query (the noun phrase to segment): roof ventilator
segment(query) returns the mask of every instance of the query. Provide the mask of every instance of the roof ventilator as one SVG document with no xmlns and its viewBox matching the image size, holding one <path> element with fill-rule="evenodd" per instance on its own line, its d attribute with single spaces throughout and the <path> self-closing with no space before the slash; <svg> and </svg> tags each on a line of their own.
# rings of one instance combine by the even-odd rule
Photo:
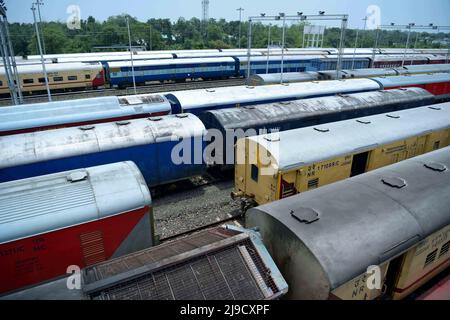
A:
<svg viewBox="0 0 450 320">
<path fill-rule="evenodd" d="M 327 128 L 319 128 L 315 127 L 314 130 L 319 131 L 317 132 L 325 133 L 331 131 Z"/>
<path fill-rule="evenodd" d="M 302 207 L 295 210 L 291 210 L 290 212 L 291 216 L 298 220 L 299 222 L 307 224 L 310 224 L 320 219 L 319 216 L 318 212 L 310 208 L 302 208 Z"/>
<path fill-rule="evenodd" d="M 386 185 L 387 185 L 393 188 L 397 188 L 400 189 L 406 186 L 406 182 L 404 179 L 396 177 L 389 177 L 385 178 L 382 178 L 382 182 Z"/>
<path fill-rule="evenodd" d="M 385 116 L 393 119 L 398 119 L 401 117 L 397 115 L 393 115 L 389 114 Z"/>
<path fill-rule="evenodd" d="M 425 163 L 424 166 L 429 169 L 435 171 L 439 172 L 443 172 L 447 170 L 447 167 L 443 164 L 435 162 L 428 162 L 430 163 Z"/>
<path fill-rule="evenodd" d="M 87 126 L 83 126 L 79 127 L 80 130 L 85 131 L 94 129 L 96 127 L 93 125 L 85 125 Z"/>
<path fill-rule="evenodd" d="M 87 172 L 83 171 L 77 171 L 79 172 L 74 172 L 68 175 L 67 177 L 67 181 L 72 182 L 77 182 L 86 180 L 88 176 Z"/>
</svg>

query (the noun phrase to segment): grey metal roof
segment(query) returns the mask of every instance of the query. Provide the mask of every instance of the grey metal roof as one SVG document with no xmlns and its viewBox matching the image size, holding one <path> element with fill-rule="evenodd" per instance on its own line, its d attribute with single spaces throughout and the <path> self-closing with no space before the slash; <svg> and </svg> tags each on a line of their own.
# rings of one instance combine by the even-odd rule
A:
<svg viewBox="0 0 450 320">
<path fill-rule="evenodd" d="M 342 70 L 339 74 L 339 78 L 362 78 L 367 77 L 365 78 L 380 76 L 384 76 L 397 75 L 398 73 L 393 69 L 369 68 L 371 69 Z M 327 71 L 320 71 L 318 72 L 323 78 L 336 79 L 336 71 L 332 70 Z"/>
<path fill-rule="evenodd" d="M 349 179 L 325 186 L 321 188 L 258 207 L 249 211 L 247 215 L 251 223 L 249 227 L 262 223 L 268 216 L 272 217 L 269 232 L 276 230 L 281 236 L 273 238 L 283 242 L 283 234 L 292 233 L 299 243 L 303 243 L 313 255 L 303 255 L 302 259 L 316 260 L 323 269 L 329 281 L 331 290 L 365 272 L 368 266 L 376 265 L 393 258 L 428 236 L 450 223 L 449 211 L 450 205 L 450 147 L 414 158 Z M 293 209 L 299 216 L 308 214 L 311 209 L 318 214 L 319 219 L 310 224 L 302 223 L 290 215 Z M 406 182 L 406 186 L 400 189 L 394 188 L 384 184 L 382 180 L 390 177 L 403 178 Z M 423 165 L 432 162 L 439 162 L 447 167 L 447 171 L 439 172 L 428 169 Z M 294 251 L 296 244 L 290 244 Z M 296 290 L 291 286 L 290 290 Z"/>
<path fill-rule="evenodd" d="M 367 79 L 353 79 L 349 80 L 340 80 L 313 82 L 297 83 L 292 83 L 288 85 L 274 85 L 251 87 L 242 86 L 228 87 L 223 87 L 211 89 L 188 90 L 171 92 L 179 101 L 183 109 L 187 112 L 192 109 L 238 104 L 252 103 L 260 101 L 273 101 L 287 99 L 298 99 L 330 94 L 361 91 L 380 90 L 380 85 L 374 81 Z"/>
<path fill-rule="evenodd" d="M 114 123 L 103 123 L 93 126 L 65 128 L 6 136 L 0 137 L 0 169 L 15 166 L 67 157 L 147 144 L 187 137 L 202 136 L 205 130 L 203 123 L 195 116 L 191 114 L 171 115 L 147 119 L 140 119 Z"/>
<path fill-rule="evenodd" d="M 418 73 L 439 72 L 450 72 L 450 64 L 428 64 L 426 65 L 407 65 L 402 68 L 396 68 L 396 69 L 400 74 L 409 73 Z"/>
<path fill-rule="evenodd" d="M 143 60 L 139 60 L 134 62 L 134 67 L 158 66 L 161 65 L 170 65 L 191 64 L 214 63 L 235 63 L 234 59 L 230 57 L 212 57 L 208 58 L 194 58 L 172 59 L 163 59 Z M 116 61 L 110 62 L 108 64 L 110 68 L 131 67 L 131 61 Z"/>
<path fill-rule="evenodd" d="M 301 119 L 306 119 L 314 115 L 346 110 L 370 108 L 374 106 L 416 102 L 423 101 L 423 105 L 434 100 L 434 96 L 427 91 L 421 88 L 406 88 L 400 89 L 364 92 L 345 95 L 339 95 L 323 97 L 257 105 L 249 107 L 219 109 L 206 111 L 205 116 L 213 117 L 220 127 L 220 129 L 227 129 L 246 128 L 268 126 L 273 123 L 290 122 Z"/>
<path fill-rule="evenodd" d="M 382 145 L 432 131 L 450 128 L 450 103 L 443 103 L 432 106 L 441 109 L 437 110 L 428 107 L 424 107 L 394 112 L 387 115 L 399 116 L 399 118 L 389 117 L 385 114 L 376 115 L 355 119 L 330 123 L 318 126 L 302 128 L 280 132 L 276 134 L 268 134 L 247 138 L 254 141 L 269 151 L 274 158 L 279 169 L 283 170 L 324 160 L 331 159 L 344 155 L 361 152 L 371 149 L 377 145 Z M 274 135 L 277 139 L 271 139 Z M 327 129 L 327 132 L 320 132 Z"/>
<path fill-rule="evenodd" d="M 311 71 L 307 71 L 305 72 L 293 72 L 283 73 L 283 83 L 297 82 L 308 81 L 313 81 L 318 80 L 318 73 Z M 279 84 L 281 81 L 281 73 L 272 73 L 270 74 L 257 74 L 251 76 L 251 83 L 260 85 L 273 84 Z"/>
<path fill-rule="evenodd" d="M 381 77 L 372 78 L 373 80 L 378 82 L 384 87 L 393 87 L 410 85 L 427 84 L 431 83 L 450 82 L 450 73 L 435 73 L 433 74 L 425 74 L 405 75 L 386 77 L 385 78 Z"/>
<path fill-rule="evenodd" d="M 48 73 L 55 72 L 76 71 L 89 70 L 96 70 L 100 71 L 103 69 L 101 63 L 89 63 L 74 62 L 70 63 L 46 63 L 46 70 Z M 26 64 L 24 65 L 18 65 L 17 67 L 19 74 L 30 73 L 43 74 L 42 65 L 38 64 Z M 5 70 L 3 66 L 0 66 L 0 75 L 5 75 Z"/>
<path fill-rule="evenodd" d="M 110 216 L 151 205 L 151 195 L 139 170 L 133 162 L 121 162 L 107 165 L 69 171 L 48 175 L 13 181 L 0 184 L 0 243 L 3 243 L 100 219 Z"/>
<path fill-rule="evenodd" d="M 30 104 L 0 108 L 0 132 L 49 126 L 83 122 L 101 119 L 106 119 L 122 117 L 159 112 L 171 113 L 171 105 L 163 95 L 149 95 L 144 100 L 140 96 L 110 97 L 105 97 L 91 98 L 67 101 L 60 101 L 35 104 Z"/>
</svg>

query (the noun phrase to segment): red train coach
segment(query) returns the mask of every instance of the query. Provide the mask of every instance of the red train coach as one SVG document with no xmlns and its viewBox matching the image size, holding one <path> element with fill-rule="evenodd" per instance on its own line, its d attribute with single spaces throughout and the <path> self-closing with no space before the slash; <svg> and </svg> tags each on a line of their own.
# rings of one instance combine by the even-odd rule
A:
<svg viewBox="0 0 450 320">
<path fill-rule="evenodd" d="M 0 184 L 0 295 L 56 278 L 67 274 L 69 266 L 85 267 L 146 248 L 154 244 L 154 229 L 150 193 L 141 174 L 133 162 L 116 163 L 9 182 Z"/>
<path fill-rule="evenodd" d="M 422 88 L 435 95 L 436 99 L 441 100 L 446 100 L 450 98 L 450 73 L 436 73 L 434 74 L 426 74 L 408 75 L 385 77 L 376 77 L 371 79 L 377 82 L 386 90 L 410 87 L 418 87 Z"/>
</svg>

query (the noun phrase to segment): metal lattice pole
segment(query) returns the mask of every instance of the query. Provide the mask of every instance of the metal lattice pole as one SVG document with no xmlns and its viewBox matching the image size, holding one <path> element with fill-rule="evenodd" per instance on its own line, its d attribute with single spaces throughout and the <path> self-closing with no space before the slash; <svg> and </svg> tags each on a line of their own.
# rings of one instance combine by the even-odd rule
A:
<svg viewBox="0 0 450 320">
<path fill-rule="evenodd" d="M 46 69 L 45 62 L 42 49 L 39 30 L 36 18 L 36 12 L 35 14 L 36 9 L 33 2 L 31 9 L 33 13 L 34 22 L 35 26 L 35 29 L 37 40 L 39 52 L 40 54 L 42 67 L 45 79 L 46 88 L 49 102 L 51 102 L 52 101 L 47 72 Z"/>
<path fill-rule="evenodd" d="M 238 46 L 240 50 L 241 48 L 241 35 L 242 19 L 242 11 L 243 11 L 245 10 L 241 7 L 235 10 L 239 11 L 239 33 Z"/>
<path fill-rule="evenodd" d="M 406 44 L 403 56 L 402 63 L 402 67 L 404 67 L 407 51 L 409 47 L 410 38 L 411 32 L 411 24 L 407 27 L 409 27 L 408 31 Z"/>
<path fill-rule="evenodd" d="M 269 70 L 269 65 L 270 49 L 271 32 L 271 28 L 272 26 L 273 25 L 269 24 L 268 36 L 267 53 L 266 70 L 266 74 L 268 74 Z"/>
<path fill-rule="evenodd" d="M 281 66 L 281 72 L 280 83 L 283 84 L 284 66 L 284 60 L 285 42 L 285 37 L 286 21 L 286 17 L 284 13 L 279 15 L 283 17 L 283 21 L 282 38 L 282 47 Z"/>
<path fill-rule="evenodd" d="M 251 71 L 250 60 L 251 54 L 252 36 L 252 21 L 253 20 L 249 19 L 248 36 L 248 40 L 247 59 L 247 84 L 249 84 Z"/>
<path fill-rule="evenodd" d="M 40 5 L 44 5 L 43 1 L 41 0 L 36 0 L 37 9 L 38 9 L 39 26 L 40 32 L 42 35 L 42 40 L 41 38 L 42 44 L 42 45 L 44 56 L 46 53 L 45 38 L 44 34 L 42 30 L 42 21 L 40 9 Z"/>
<path fill-rule="evenodd" d="M 135 96 L 137 93 L 135 77 L 134 62 L 132 47 L 131 36 L 131 35 L 129 23 L 129 19 L 127 16 L 126 20 L 128 32 L 129 44 L 129 48 L 131 59 L 132 75 L 134 92 Z"/>
<path fill-rule="evenodd" d="M 342 20 L 341 25 L 341 32 L 339 44 L 338 53 L 338 59 L 336 69 L 337 78 L 339 78 L 339 74 L 342 68 L 342 61 L 343 47 L 345 39 L 345 32 L 347 25 L 348 20 L 348 16 L 346 14 L 345 16 Z"/>
</svg>

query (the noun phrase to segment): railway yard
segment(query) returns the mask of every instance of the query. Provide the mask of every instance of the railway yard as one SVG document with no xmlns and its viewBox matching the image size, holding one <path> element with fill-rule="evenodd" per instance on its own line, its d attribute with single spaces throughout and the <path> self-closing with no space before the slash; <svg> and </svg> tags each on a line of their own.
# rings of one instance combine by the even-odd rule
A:
<svg viewBox="0 0 450 320">
<path fill-rule="evenodd" d="M 8 44 L 3 49 L 0 76 L 0 300 L 444 300 L 450 300 L 450 49 L 410 47 L 404 48 L 319 48 L 276 47 L 255 48 L 241 49 L 221 49 L 72 53 L 7 56 Z M 79 277 L 79 285 L 72 288 L 72 277 Z"/>
</svg>

